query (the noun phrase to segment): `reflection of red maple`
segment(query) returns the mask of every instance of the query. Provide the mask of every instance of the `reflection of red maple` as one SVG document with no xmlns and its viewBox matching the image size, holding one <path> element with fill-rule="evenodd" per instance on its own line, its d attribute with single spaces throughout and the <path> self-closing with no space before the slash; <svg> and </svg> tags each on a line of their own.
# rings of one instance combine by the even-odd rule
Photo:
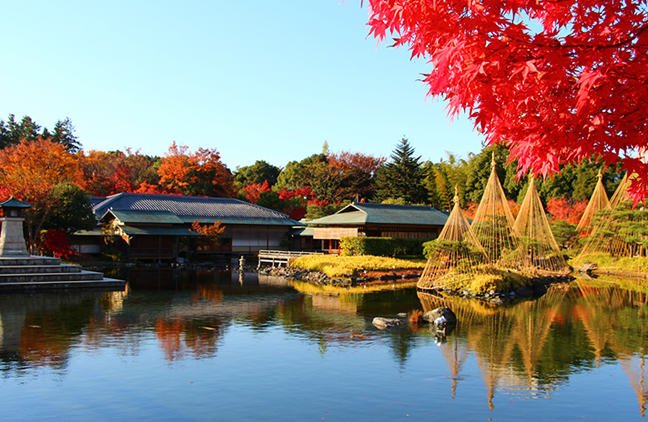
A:
<svg viewBox="0 0 648 422">
<path fill-rule="evenodd" d="M 19 349 L 19 354 L 23 360 L 29 361 L 35 366 L 57 366 L 62 365 L 66 361 L 70 342 L 51 336 L 46 321 L 38 321 L 26 322 L 26 323 L 21 333 Z"/>
<path fill-rule="evenodd" d="M 433 70 L 423 79 L 429 88 L 429 95 L 442 97 L 448 101 L 449 114 L 454 116 L 465 110 L 490 143 L 504 142 L 510 146 L 512 158 L 518 160 L 520 172 L 547 175 L 558 171 L 561 163 L 577 163 L 592 156 L 600 156 L 606 164 L 622 163 L 624 168 L 637 175 L 629 191 L 635 199 L 643 198 L 648 193 L 648 164 L 633 156 L 635 151 L 648 145 L 645 123 L 648 119 L 648 24 L 644 2 L 616 2 L 609 0 L 539 0 L 531 2 L 429 0 L 367 0 L 371 9 L 369 22 L 371 34 L 381 40 L 393 33 L 396 46 L 408 46 L 414 58 L 423 57 L 430 60 Z"/>
<path fill-rule="evenodd" d="M 160 319 L 156 322 L 155 330 L 156 334 L 164 353 L 165 359 L 172 361 L 173 360 L 184 357 L 184 352 L 181 337 L 185 327 L 184 321 L 176 320 L 170 322 Z"/>
<path fill-rule="evenodd" d="M 211 321 L 210 325 L 200 327 L 192 323 L 188 323 L 182 320 L 166 321 L 162 319 L 158 319 L 155 326 L 156 337 L 157 337 L 163 350 L 165 359 L 171 361 L 183 359 L 188 352 L 196 358 L 208 357 L 214 355 L 216 351 L 216 340 L 220 332 L 219 324 L 215 321 Z"/>
</svg>

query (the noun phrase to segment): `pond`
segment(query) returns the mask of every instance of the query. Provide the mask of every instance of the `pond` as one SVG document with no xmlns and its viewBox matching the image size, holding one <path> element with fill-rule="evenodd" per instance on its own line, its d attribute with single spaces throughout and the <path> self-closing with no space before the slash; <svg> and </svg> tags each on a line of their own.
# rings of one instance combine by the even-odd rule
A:
<svg viewBox="0 0 648 422">
<path fill-rule="evenodd" d="M 0 407 L 2 420 L 76 420 L 363 421 L 428 420 L 645 420 L 648 397 L 648 297 L 645 286 L 631 291 L 600 279 L 595 284 L 581 280 L 552 289 L 536 301 L 524 301 L 495 308 L 473 301 L 449 300 L 406 289 L 363 294 L 305 295 L 283 280 L 249 274 L 134 269 L 122 275 L 130 281 L 125 292 L 95 291 L 0 295 Z M 370 323 L 375 316 L 393 317 L 417 309 L 428 311 L 439 306 L 450 306 L 460 319 L 456 328 L 440 338 L 427 324 L 380 330 Z"/>
</svg>

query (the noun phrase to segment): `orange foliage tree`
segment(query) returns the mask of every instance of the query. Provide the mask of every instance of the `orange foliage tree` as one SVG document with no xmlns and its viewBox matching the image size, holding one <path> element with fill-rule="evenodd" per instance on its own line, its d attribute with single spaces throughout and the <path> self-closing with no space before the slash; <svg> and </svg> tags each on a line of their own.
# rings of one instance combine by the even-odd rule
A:
<svg viewBox="0 0 648 422">
<path fill-rule="evenodd" d="M 191 230 L 198 233 L 203 234 L 205 237 L 201 243 L 206 244 L 212 244 L 218 241 L 219 238 L 225 229 L 225 225 L 224 227 L 219 220 L 212 225 L 202 224 L 201 225 L 199 221 L 195 220 L 192 224 Z"/>
<path fill-rule="evenodd" d="M 561 220 L 574 225 L 578 224 L 587 206 L 588 200 L 576 201 L 563 197 L 560 198 L 552 198 L 547 201 L 547 211 L 550 215 L 550 221 L 557 221 Z"/>
<path fill-rule="evenodd" d="M 81 151 L 78 155 L 80 166 L 84 174 L 85 182 L 85 189 L 95 195 L 102 196 L 123 192 L 133 192 L 140 191 L 148 193 L 162 193 L 158 187 L 159 177 L 155 168 L 158 158 L 144 155 L 126 148 L 126 152 L 116 151 L 106 152 L 93 150 L 86 152 Z"/>
<path fill-rule="evenodd" d="M 340 185 L 336 192 L 338 199 L 371 198 L 375 190 L 375 179 L 379 170 L 386 160 L 384 157 L 376 157 L 361 153 L 353 153 L 347 151 L 338 153 L 329 153 L 327 156 L 329 166 L 332 172 L 340 178 Z"/>
<path fill-rule="evenodd" d="M 42 227 L 48 217 L 58 205 L 58 200 L 54 193 L 54 189 L 57 185 L 68 183 L 79 187 L 83 185 L 83 174 L 79 167 L 76 156 L 66 151 L 64 145 L 40 137 L 33 141 L 24 140 L 18 144 L 10 146 L 0 151 L 0 185 L 4 191 L 33 206 L 25 212 L 29 245 L 33 248 Z"/>
<path fill-rule="evenodd" d="M 216 149 L 207 149 L 199 148 L 197 152 L 191 153 L 187 146 L 178 145 L 174 142 L 162 159 L 158 171 L 161 186 L 169 191 L 191 196 L 236 197 L 233 177 L 230 171 L 220 160 L 220 155 Z"/>
</svg>

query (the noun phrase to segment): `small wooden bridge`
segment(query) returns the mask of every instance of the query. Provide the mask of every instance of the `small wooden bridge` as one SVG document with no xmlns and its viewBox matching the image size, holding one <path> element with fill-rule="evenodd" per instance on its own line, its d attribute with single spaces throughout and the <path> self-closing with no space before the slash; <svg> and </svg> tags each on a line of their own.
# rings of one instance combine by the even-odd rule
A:
<svg viewBox="0 0 648 422">
<path fill-rule="evenodd" d="M 282 265 L 282 264 L 287 266 L 289 260 L 303 256 L 312 255 L 323 255 L 323 252 L 298 252 L 279 250 L 260 250 L 258 256 L 258 268 L 261 267 L 263 263 L 272 264 L 273 267 Z"/>
</svg>

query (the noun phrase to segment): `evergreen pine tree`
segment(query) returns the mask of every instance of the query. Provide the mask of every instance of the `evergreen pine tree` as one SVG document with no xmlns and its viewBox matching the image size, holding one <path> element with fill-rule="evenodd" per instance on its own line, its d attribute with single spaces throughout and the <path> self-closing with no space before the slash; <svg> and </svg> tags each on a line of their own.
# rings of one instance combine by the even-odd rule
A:
<svg viewBox="0 0 648 422">
<path fill-rule="evenodd" d="M 414 157 L 414 149 L 409 143 L 408 139 L 402 138 L 390 157 L 392 159 L 380 169 L 377 179 L 377 185 L 376 200 L 381 201 L 392 199 L 402 198 L 405 202 L 412 204 L 419 204 L 426 203 L 428 194 L 423 182 L 425 176 L 420 156 Z"/>
</svg>

